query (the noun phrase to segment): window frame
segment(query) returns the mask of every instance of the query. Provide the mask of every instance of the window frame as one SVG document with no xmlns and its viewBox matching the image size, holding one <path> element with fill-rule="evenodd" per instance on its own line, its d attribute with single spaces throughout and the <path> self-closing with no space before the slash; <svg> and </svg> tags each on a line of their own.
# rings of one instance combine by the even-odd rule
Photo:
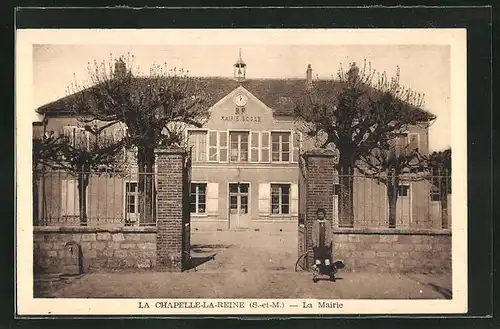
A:
<svg viewBox="0 0 500 329">
<path fill-rule="evenodd" d="M 124 183 L 124 204 L 123 202 L 124 208 L 124 218 L 126 222 L 132 222 L 130 219 L 129 214 L 134 214 L 137 218 L 133 221 L 136 222 L 139 220 L 140 213 L 139 210 L 139 182 L 136 180 L 125 180 Z M 127 188 L 127 184 L 133 184 L 131 183 L 136 184 L 136 190 L 133 195 L 134 195 L 134 208 L 135 212 L 132 213 L 128 211 L 128 204 L 129 206 L 128 197 L 131 192 L 128 192 Z"/>
<path fill-rule="evenodd" d="M 420 145 L 420 134 L 415 132 L 408 132 L 406 138 L 407 138 L 406 142 L 406 146 L 409 148 L 410 148 L 411 142 L 411 136 L 417 136 L 417 144 L 416 148 L 413 148 L 414 151 L 416 149 L 421 150 Z"/>
<path fill-rule="evenodd" d="M 228 131 L 228 163 L 250 163 L 250 158 L 251 154 L 250 153 L 251 149 L 250 144 L 251 146 L 251 129 L 231 129 L 229 130 Z M 232 157 L 231 153 L 232 149 L 231 142 L 231 134 L 234 133 L 238 134 L 238 160 L 234 161 L 230 158 Z M 241 134 L 247 134 L 247 161 L 241 161 L 241 150 L 243 149 L 241 146 Z"/>
<path fill-rule="evenodd" d="M 189 196 L 190 200 L 189 203 L 190 209 L 190 213 L 191 215 L 200 216 L 205 216 L 208 214 L 207 209 L 207 192 L 208 184 L 207 182 L 195 181 L 191 181 L 190 186 Z M 195 200 L 195 212 L 191 212 L 191 208 L 192 204 L 191 200 L 192 194 L 192 188 L 190 188 L 194 185 L 196 185 Z M 199 200 L 199 188 L 197 188 L 201 185 L 204 185 L 205 187 L 204 199 L 204 203 L 200 203 Z M 200 204 L 204 204 L 205 208 L 204 207 L 204 212 L 200 212 L 199 210 L 199 206 Z"/>
<path fill-rule="evenodd" d="M 187 146 L 191 153 L 193 163 L 203 163 L 208 162 L 209 156 L 209 130 L 205 129 L 187 129 Z M 205 142 L 206 140 L 205 147 L 205 159 L 202 161 L 199 160 L 199 152 L 198 148 L 195 148 L 195 158 L 196 160 L 193 159 L 193 150 L 191 150 L 190 139 L 192 133 L 205 133 Z M 195 146 L 199 146 L 200 144 L 197 136 Z"/>
<path fill-rule="evenodd" d="M 292 182 L 270 182 L 269 184 L 270 192 L 269 197 L 270 195 L 270 216 L 273 217 L 290 217 L 292 216 L 291 207 L 292 198 L 291 191 Z M 279 212 L 277 213 L 273 213 L 273 186 L 275 186 L 278 185 L 279 187 L 279 201 L 278 208 Z M 288 189 L 288 213 L 283 213 L 282 210 L 282 206 L 284 205 L 283 200 L 283 192 L 282 187 L 287 185 Z"/>
<path fill-rule="evenodd" d="M 293 143 L 292 139 L 293 137 L 292 130 L 272 130 L 269 135 L 270 141 L 269 147 L 270 153 L 270 162 L 273 163 L 292 163 L 293 147 Z M 273 150 L 272 146 L 273 142 L 273 134 L 280 134 L 279 143 L 279 159 L 281 160 L 273 160 Z M 288 160 L 286 161 L 282 160 L 283 154 L 282 145 L 283 143 L 282 138 L 282 134 L 288 134 L 289 139 L 288 140 L 289 147 L 288 152 Z"/>
</svg>

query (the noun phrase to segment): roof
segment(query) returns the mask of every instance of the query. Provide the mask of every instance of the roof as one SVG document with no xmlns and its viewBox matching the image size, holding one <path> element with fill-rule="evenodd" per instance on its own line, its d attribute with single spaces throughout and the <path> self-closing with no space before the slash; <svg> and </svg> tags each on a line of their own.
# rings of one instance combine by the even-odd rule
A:
<svg viewBox="0 0 500 329">
<path fill-rule="evenodd" d="M 204 90 L 207 98 L 205 99 L 207 106 L 211 107 L 228 94 L 241 85 L 270 108 L 272 109 L 275 116 L 294 116 L 293 99 L 306 91 L 306 79 L 248 79 L 240 82 L 231 78 L 221 77 L 193 77 L 193 81 L 197 90 Z M 70 105 L 76 94 L 72 94 L 40 107 L 35 111 L 42 114 L 53 115 L 65 113 L 69 112 Z M 330 80 L 320 80 L 315 82 L 315 88 L 330 94 L 337 94 L 342 88 L 341 83 Z M 431 120 L 435 118 L 433 114 L 421 109 L 416 109 L 422 113 L 422 117 Z M 87 90 L 84 90 L 77 93 L 83 93 Z"/>
</svg>

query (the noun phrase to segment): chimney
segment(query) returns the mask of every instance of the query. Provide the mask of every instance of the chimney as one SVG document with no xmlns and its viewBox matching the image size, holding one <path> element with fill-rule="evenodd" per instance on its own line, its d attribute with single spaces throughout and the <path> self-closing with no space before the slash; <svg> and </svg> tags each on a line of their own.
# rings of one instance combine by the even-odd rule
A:
<svg viewBox="0 0 500 329">
<path fill-rule="evenodd" d="M 306 72 L 306 86 L 307 88 L 311 88 L 312 86 L 312 71 L 311 64 L 308 64 Z"/>
<path fill-rule="evenodd" d="M 116 78 L 122 78 L 126 76 L 127 70 L 126 65 L 122 58 L 119 58 L 115 63 L 115 67 L 114 74 Z"/>
</svg>

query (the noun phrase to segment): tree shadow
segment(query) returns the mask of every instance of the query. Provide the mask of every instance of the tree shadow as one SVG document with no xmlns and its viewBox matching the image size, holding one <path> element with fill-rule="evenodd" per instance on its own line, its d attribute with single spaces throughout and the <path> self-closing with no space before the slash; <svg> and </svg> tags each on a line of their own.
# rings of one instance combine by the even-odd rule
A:
<svg viewBox="0 0 500 329">
<path fill-rule="evenodd" d="M 235 246 L 232 244 L 228 245 L 222 244 L 194 244 L 190 247 L 191 252 L 197 253 L 201 253 L 213 251 L 215 249 L 220 249 L 231 248 Z"/>
<path fill-rule="evenodd" d="M 194 269 L 197 267 L 211 260 L 215 260 L 216 253 L 213 254 L 208 256 L 194 257 L 190 257 L 188 262 L 185 268 L 183 269 L 186 270 Z"/>
<path fill-rule="evenodd" d="M 433 283 L 428 283 L 428 287 L 429 286 L 434 290 L 442 295 L 447 299 L 452 299 L 452 292 L 451 290 L 437 285 Z"/>
</svg>

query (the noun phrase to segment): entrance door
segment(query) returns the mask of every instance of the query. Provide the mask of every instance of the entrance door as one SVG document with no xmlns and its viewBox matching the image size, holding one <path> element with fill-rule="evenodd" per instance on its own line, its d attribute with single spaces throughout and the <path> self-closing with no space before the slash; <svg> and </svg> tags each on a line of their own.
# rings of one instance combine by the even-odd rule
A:
<svg viewBox="0 0 500 329">
<path fill-rule="evenodd" d="M 229 183 L 229 210 L 230 228 L 248 228 L 250 220 L 249 207 L 249 183 Z"/>
</svg>

